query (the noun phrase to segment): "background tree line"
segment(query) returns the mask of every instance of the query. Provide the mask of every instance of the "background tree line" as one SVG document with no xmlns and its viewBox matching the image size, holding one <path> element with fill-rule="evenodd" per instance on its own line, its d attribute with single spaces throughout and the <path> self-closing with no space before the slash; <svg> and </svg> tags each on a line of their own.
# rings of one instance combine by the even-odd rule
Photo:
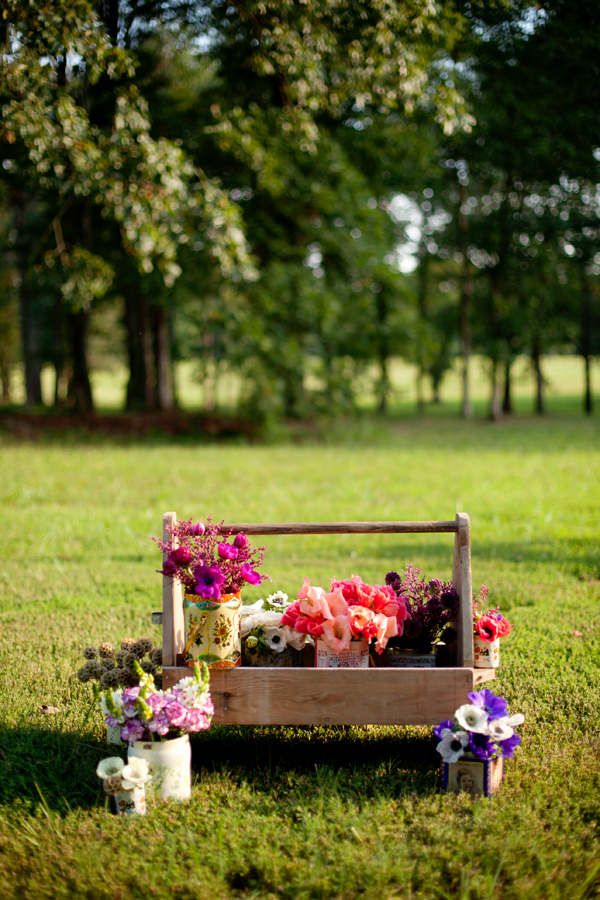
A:
<svg viewBox="0 0 600 900">
<path fill-rule="evenodd" d="M 527 354 L 536 376 L 538 412 L 544 410 L 543 354 L 564 348 L 583 356 L 587 378 L 584 408 L 591 412 L 590 360 L 600 352 L 600 142 L 598 138 L 600 10 L 593 2 L 427 4 L 422 0 L 220 2 L 88 0 L 2 0 L 2 166 L 0 170 L 0 226 L 3 250 L 0 274 L 0 368 L 4 402 L 9 402 L 10 367 L 23 361 L 28 406 L 41 404 L 41 367 L 50 363 L 56 371 L 55 403 L 79 411 L 92 410 L 88 334 L 94 310 L 119 309 L 126 336 L 128 410 L 171 409 L 176 403 L 172 364 L 190 358 L 234 368 L 243 377 L 245 410 L 259 417 L 352 409 L 358 374 L 376 368 L 379 411 L 389 404 L 389 360 L 401 356 L 418 367 L 418 403 L 424 405 L 426 383 L 437 397 L 444 374 L 458 355 L 463 363 L 463 414 L 473 414 L 468 389 L 469 359 L 476 352 L 489 360 L 491 416 L 511 412 L 511 368 L 518 355 Z M 407 253 L 417 262 L 412 272 L 403 271 Z"/>
</svg>

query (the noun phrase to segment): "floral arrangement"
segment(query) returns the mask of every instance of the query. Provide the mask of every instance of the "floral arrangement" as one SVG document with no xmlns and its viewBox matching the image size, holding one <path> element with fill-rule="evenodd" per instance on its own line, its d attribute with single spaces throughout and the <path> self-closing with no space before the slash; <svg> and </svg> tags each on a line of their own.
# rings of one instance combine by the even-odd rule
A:
<svg viewBox="0 0 600 900">
<path fill-rule="evenodd" d="M 396 596 L 391 587 L 365 584 L 359 576 L 353 575 L 349 580 L 339 581 L 332 577 L 330 592 L 326 592 L 323 588 L 311 585 L 309 579 L 305 577 L 303 586 L 297 595 L 298 599 L 285 610 L 281 620 L 282 625 L 291 627 L 297 632 L 322 639 L 335 654 L 349 649 L 352 640 L 375 640 L 375 647 L 378 653 L 382 653 L 389 639 L 402 634 L 407 612 L 404 599 Z"/>
<path fill-rule="evenodd" d="M 195 594 L 205 599 L 219 600 L 223 594 L 237 593 L 245 584 L 259 585 L 265 579 L 270 580 L 269 576 L 259 574 L 257 570 L 264 560 L 264 547 L 253 548 L 246 535 L 240 531 L 231 542 L 227 540 L 231 535 L 231 529 L 224 528 L 224 523 L 214 524 L 210 516 L 205 524 L 191 520 L 178 522 L 169 529 L 173 539 L 166 542 L 153 538 L 163 552 L 169 554 L 160 573 L 175 578 L 184 586 L 187 593 Z"/>
<path fill-rule="evenodd" d="M 458 616 L 460 601 L 458 594 L 452 584 L 436 579 L 427 582 L 421 576 L 422 570 L 409 564 L 401 575 L 393 571 L 387 573 L 385 583 L 392 588 L 397 598 L 402 598 L 405 604 L 407 613 L 403 634 L 392 641 L 392 646 L 419 649 L 430 652 L 433 643 L 440 640 L 450 645 L 456 638 L 456 631 L 451 624 Z"/>
<path fill-rule="evenodd" d="M 153 643 L 147 636 L 138 639 L 128 638 L 122 640 L 119 651 L 108 641 L 101 643 L 98 647 L 86 646 L 83 651 L 83 656 L 86 661 L 75 675 L 81 683 L 98 682 L 102 689 L 116 688 L 120 686 L 130 688 L 139 685 L 140 679 L 135 664 L 141 667 L 142 673 L 153 676 L 159 687 L 162 681 L 162 675 L 158 672 L 162 665 L 162 649 L 154 647 Z"/>
<path fill-rule="evenodd" d="M 282 624 L 282 617 L 286 610 L 291 605 L 287 593 L 279 591 L 264 599 L 260 599 L 250 606 L 242 607 L 241 612 L 241 631 L 242 643 L 246 649 L 262 657 L 272 652 L 279 654 L 289 647 L 299 651 L 305 647 L 306 635 L 298 632 L 292 627 Z"/>
<path fill-rule="evenodd" d="M 484 585 L 482 585 L 479 596 L 474 600 L 473 609 L 473 618 L 474 636 L 491 643 L 497 639 L 505 637 L 509 635 L 512 627 L 504 616 L 500 614 L 499 607 L 481 609 L 481 606 L 487 604 L 487 598 L 490 590 Z"/>
<path fill-rule="evenodd" d="M 501 757 L 512 758 L 516 747 L 521 744 L 521 739 L 513 729 L 524 722 L 524 718 L 520 713 L 509 717 L 507 713 L 507 701 L 487 689 L 478 692 L 472 692 L 467 695 L 471 703 L 462 705 L 455 713 L 454 720 L 446 720 L 434 728 L 434 735 L 440 740 L 436 748 L 446 763 L 456 763 L 466 752 L 482 761 L 495 759 Z"/>
<path fill-rule="evenodd" d="M 150 781 L 151 777 L 147 760 L 140 758 L 130 758 L 127 764 L 119 757 L 111 757 L 103 760 L 99 763 L 96 772 L 98 776 L 102 781 L 104 790 L 109 796 L 116 796 L 124 791 L 128 791 L 146 784 Z"/>
<path fill-rule="evenodd" d="M 209 729 L 214 709 L 208 688 L 209 670 L 205 664 L 200 668 L 196 662 L 193 676 L 182 679 L 169 691 L 158 690 L 151 675 L 145 672 L 137 662 L 135 666 L 140 682 L 138 686 L 102 692 L 97 688 L 98 699 L 107 725 L 113 728 L 120 727 L 121 740 L 131 742 L 145 740 L 153 741 L 177 738 L 184 734 Z"/>
</svg>

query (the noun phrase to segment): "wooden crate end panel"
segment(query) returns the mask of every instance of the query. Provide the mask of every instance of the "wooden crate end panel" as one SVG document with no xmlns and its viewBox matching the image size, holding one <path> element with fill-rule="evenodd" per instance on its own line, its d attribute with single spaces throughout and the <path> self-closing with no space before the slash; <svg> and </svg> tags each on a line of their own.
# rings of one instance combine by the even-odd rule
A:
<svg viewBox="0 0 600 900">
<path fill-rule="evenodd" d="M 456 708 L 466 701 L 466 696 L 473 686 L 473 671 L 469 669 L 370 669 L 366 670 L 262 669 L 237 668 L 229 671 L 218 670 L 211 672 L 211 692 L 215 708 L 214 724 L 314 725 L 355 724 L 405 725 L 434 724 L 452 716 Z M 169 687 L 191 672 L 186 668 L 163 669 L 165 687 Z"/>
</svg>

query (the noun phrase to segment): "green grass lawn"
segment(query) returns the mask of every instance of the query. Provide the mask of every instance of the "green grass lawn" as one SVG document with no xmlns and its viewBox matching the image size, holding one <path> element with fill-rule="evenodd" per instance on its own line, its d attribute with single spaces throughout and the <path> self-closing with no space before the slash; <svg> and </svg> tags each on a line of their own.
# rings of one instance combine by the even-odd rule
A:
<svg viewBox="0 0 600 900">
<path fill-rule="evenodd" d="M 390 898 L 484 900 L 582 900 L 600 895 L 600 854 L 597 831 L 600 818 L 600 429 L 597 417 L 587 422 L 572 416 L 544 421 L 520 420 L 495 425 L 442 420 L 334 427 L 325 446 L 235 447 L 178 445 L 159 440 L 138 445 L 103 441 L 0 444 L 0 492 L 3 516 L 0 626 L 0 897 L 13 900 L 73 897 L 97 900 L 224 898 Z M 216 728 L 193 739 L 194 791 L 190 805 L 167 804 L 138 821 L 120 821 L 106 809 L 94 768 L 106 753 L 100 716 L 91 710 L 88 688 L 72 678 L 85 644 L 147 634 L 160 643 L 160 630 L 150 625 L 150 613 L 160 607 L 159 557 L 148 537 L 159 532 L 163 510 L 203 518 L 210 512 L 229 521 L 293 521 L 452 518 L 457 509 L 471 514 L 474 587 L 484 583 L 516 627 L 504 645 L 496 688 L 526 717 L 522 746 L 507 766 L 502 794 L 488 802 L 438 793 L 438 755 L 430 728 Z M 359 572 L 365 580 L 382 580 L 387 571 L 413 561 L 429 576 L 450 577 L 453 535 L 265 538 L 274 586 L 294 595 L 306 573 L 315 584 Z M 58 707 L 57 715 L 43 715 L 42 703 Z"/>
</svg>

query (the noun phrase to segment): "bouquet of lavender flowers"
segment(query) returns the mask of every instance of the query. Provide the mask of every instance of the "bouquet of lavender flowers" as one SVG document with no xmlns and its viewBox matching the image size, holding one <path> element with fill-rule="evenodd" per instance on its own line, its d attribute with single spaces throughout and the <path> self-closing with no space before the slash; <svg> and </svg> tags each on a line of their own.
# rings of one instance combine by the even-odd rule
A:
<svg viewBox="0 0 600 900">
<path fill-rule="evenodd" d="M 166 542 L 153 538 L 160 548 L 168 557 L 160 573 L 175 578 L 184 586 L 186 592 L 197 595 L 205 599 L 219 600 L 223 594 L 237 593 L 245 584 L 260 584 L 265 579 L 272 580 L 266 575 L 261 575 L 256 571 L 264 559 L 264 547 L 253 548 L 246 535 L 240 531 L 230 543 L 231 529 L 224 528 L 224 523 L 214 524 L 210 516 L 206 523 L 193 523 L 192 519 L 178 522 L 169 529 L 173 540 Z"/>
<path fill-rule="evenodd" d="M 169 691 L 157 690 L 151 675 L 146 673 L 137 662 L 135 667 L 140 682 L 138 686 L 103 692 L 96 688 L 98 699 L 107 725 L 113 728 L 120 727 L 121 739 L 130 743 L 143 740 L 151 741 L 178 738 L 185 734 L 209 729 L 214 711 L 214 706 L 208 689 L 209 671 L 206 665 L 195 664 L 193 676 L 182 679 Z"/>
<path fill-rule="evenodd" d="M 397 597 L 402 597 L 408 614 L 402 636 L 390 639 L 389 646 L 422 650 L 429 652 L 433 643 L 439 639 L 450 645 L 456 639 L 456 630 L 450 625 L 458 616 L 460 602 L 459 597 L 452 584 L 436 579 L 426 582 L 421 576 L 422 570 L 409 564 L 401 575 L 393 571 L 388 572 L 385 579 L 386 584 L 392 588 Z"/>
<path fill-rule="evenodd" d="M 445 763 L 455 763 L 466 753 L 482 761 L 496 759 L 501 757 L 512 758 L 516 747 L 521 743 L 521 739 L 513 729 L 524 722 L 523 714 L 516 714 L 509 717 L 507 713 L 507 701 L 487 689 L 481 691 L 468 693 L 469 704 L 462 705 L 455 713 L 454 720 L 445 720 L 434 728 L 434 734 L 439 741 L 437 749 Z"/>
</svg>

